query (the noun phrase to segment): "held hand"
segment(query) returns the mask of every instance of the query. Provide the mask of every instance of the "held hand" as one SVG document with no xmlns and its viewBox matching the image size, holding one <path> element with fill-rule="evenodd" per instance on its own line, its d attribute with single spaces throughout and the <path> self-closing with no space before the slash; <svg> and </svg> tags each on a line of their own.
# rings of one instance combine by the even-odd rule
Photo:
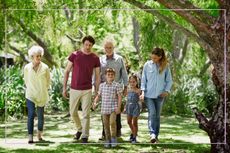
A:
<svg viewBox="0 0 230 153">
<path fill-rule="evenodd" d="M 143 103 L 144 99 L 144 94 L 141 94 L 139 97 L 139 98 Z"/>
<path fill-rule="evenodd" d="M 160 98 L 161 96 L 163 98 L 168 96 L 170 94 L 168 92 L 164 92 L 160 94 Z"/>
<path fill-rule="evenodd" d="M 127 87 L 125 87 L 123 91 L 123 95 L 126 96 L 127 96 Z"/>
<path fill-rule="evenodd" d="M 93 102 L 93 107 L 92 105 L 93 110 L 95 110 L 97 105 L 97 103 L 95 102 Z"/>
<path fill-rule="evenodd" d="M 126 109 L 125 107 L 122 113 L 126 113 Z"/>
<path fill-rule="evenodd" d="M 116 114 L 120 114 L 121 113 L 120 108 L 118 108 L 115 110 Z"/>
</svg>

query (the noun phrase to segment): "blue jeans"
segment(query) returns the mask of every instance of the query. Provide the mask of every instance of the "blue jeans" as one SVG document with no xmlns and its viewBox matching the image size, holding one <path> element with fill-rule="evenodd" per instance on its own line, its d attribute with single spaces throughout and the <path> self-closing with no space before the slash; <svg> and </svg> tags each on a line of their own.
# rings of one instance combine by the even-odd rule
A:
<svg viewBox="0 0 230 153">
<path fill-rule="evenodd" d="M 26 99 L 27 106 L 28 110 L 28 123 L 27 121 L 28 134 L 33 134 L 34 125 L 35 109 L 35 104 L 31 101 L 28 99 Z M 44 119 L 44 107 L 37 107 L 37 111 L 38 123 L 38 129 L 39 131 L 43 131 Z"/>
<path fill-rule="evenodd" d="M 164 98 L 159 97 L 154 99 L 153 98 L 149 98 L 145 97 L 145 102 L 148 109 L 148 124 L 150 135 L 155 134 L 156 138 L 158 137 L 160 128 L 160 116 L 163 104 Z"/>
</svg>

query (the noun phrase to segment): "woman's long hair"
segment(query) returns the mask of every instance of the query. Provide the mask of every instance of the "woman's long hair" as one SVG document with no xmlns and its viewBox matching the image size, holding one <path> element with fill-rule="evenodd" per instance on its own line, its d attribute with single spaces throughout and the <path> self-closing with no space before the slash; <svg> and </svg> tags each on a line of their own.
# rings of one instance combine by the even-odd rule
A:
<svg viewBox="0 0 230 153">
<path fill-rule="evenodd" d="M 159 60 L 160 67 L 159 71 L 161 74 L 166 67 L 167 67 L 168 63 L 168 61 L 164 51 L 162 48 L 160 48 L 156 47 L 158 48 L 154 48 L 152 52 L 152 54 L 156 55 L 160 57 L 161 57 L 160 62 Z"/>
</svg>

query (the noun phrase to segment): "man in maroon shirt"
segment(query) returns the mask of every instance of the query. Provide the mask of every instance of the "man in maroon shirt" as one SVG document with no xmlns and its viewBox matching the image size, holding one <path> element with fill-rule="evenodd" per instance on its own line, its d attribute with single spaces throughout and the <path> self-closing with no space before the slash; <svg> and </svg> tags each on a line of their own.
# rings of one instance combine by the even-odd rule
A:
<svg viewBox="0 0 230 153">
<path fill-rule="evenodd" d="M 77 129 L 77 134 L 76 132 L 75 139 L 77 140 L 81 137 L 83 143 L 87 143 L 88 141 L 90 122 L 90 114 L 92 90 L 92 79 L 93 71 L 95 71 L 95 93 L 97 93 L 100 82 L 100 61 L 98 56 L 92 52 L 92 48 L 95 42 L 94 38 L 91 36 L 85 36 L 82 41 L 83 44 L 83 48 L 72 53 L 69 57 L 67 66 L 65 70 L 63 86 L 63 93 L 62 93 L 65 98 L 67 98 L 67 83 L 69 75 L 69 74 L 72 70 L 72 77 L 70 91 L 70 100 L 69 98 L 70 106 L 70 114 L 74 122 Z M 82 125 L 78 114 L 78 108 L 81 101 L 82 113 Z"/>
</svg>

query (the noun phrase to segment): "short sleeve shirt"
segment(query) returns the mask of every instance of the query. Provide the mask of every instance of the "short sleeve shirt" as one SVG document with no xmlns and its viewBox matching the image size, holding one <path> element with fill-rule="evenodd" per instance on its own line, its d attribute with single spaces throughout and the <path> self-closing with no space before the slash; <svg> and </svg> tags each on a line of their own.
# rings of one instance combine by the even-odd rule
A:
<svg viewBox="0 0 230 153">
<path fill-rule="evenodd" d="M 115 111 L 115 110 L 118 106 L 118 95 L 122 95 L 122 88 L 121 84 L 117 83 L 118 82 L 113 82 L 110 84 L 106 82 L 100 84 L 98 94 L 100 94 L 102 99 L 101 112 L 101 114 L 110 114 Z"/>
<path fill-rule="evenodd" d="M 99 67 L 100 67 L 100 62 L 99 57 L 95 54 L 93 53 L 89 54 L 85 54 L 81 51 L 75 51 L 69 56 L 68 60 L 73 63 L 72 73 L 71 88 L 77 90 L 87 90 L 92 88 L 92 79 L 93 69 Z"/>
</svg>

